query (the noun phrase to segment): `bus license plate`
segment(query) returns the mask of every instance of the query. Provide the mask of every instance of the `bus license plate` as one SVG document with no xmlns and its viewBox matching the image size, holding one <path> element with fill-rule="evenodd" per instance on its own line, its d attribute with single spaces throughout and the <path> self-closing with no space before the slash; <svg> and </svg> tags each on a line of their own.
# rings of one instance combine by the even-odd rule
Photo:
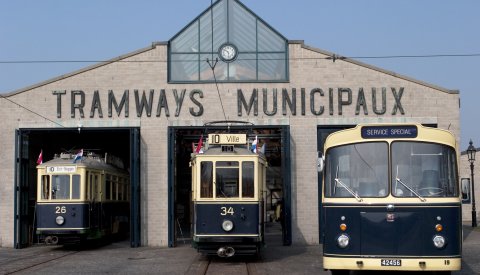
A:
<svg viewBox="0 0 480 275">
<path fill-rule="evenodd" d="M 381 262 L 381 266 L 401 266 L 401 260 L 395 259 L 382 259 Z"/>
</svg>

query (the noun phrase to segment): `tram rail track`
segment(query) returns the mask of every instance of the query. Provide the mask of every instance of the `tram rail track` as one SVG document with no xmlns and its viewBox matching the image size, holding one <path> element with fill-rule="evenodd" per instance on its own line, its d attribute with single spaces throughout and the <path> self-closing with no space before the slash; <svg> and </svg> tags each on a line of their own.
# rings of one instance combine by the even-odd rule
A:
<svg viewBox="0 0 480 275">
<path fill-rule="evenodd" d="M 220 274 L 243 275 L 252 275 L 257 274 L 255 266 L 255 262 L 251 262 L 242 257 L 235 259 L 231 258 L 227 259 L 218 258 L 214 256 L 207 256 L 199 255 L 192 263 L 189 268 L 185 274 L 190 275 L 209 275 Z"/>
<path fill-rule="evenodd" d="M 34 257 L 30 257 L 26 256 L 18 259 L 1 265 L 4 266 L 0 270 L 0 274 L 15 274 L 20 273 L 27 272 L 31 270 L 54 261 L 67 257 L 80 253 L 82 251 L 57 251 L 54 253 L 48 253 L 37 255 Z"/>
</svg>

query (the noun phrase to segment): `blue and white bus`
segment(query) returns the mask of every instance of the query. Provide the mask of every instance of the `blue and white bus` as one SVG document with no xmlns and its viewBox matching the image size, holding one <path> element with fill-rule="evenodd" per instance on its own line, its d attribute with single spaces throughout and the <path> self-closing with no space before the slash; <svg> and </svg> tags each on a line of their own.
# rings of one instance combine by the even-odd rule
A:
<svg viewBox="0 0 480 275">
<path fill-rule="evenodd" d="M 455 138 L 450 132 L 440 129 L 425 127 L 419 124 L 369 124 L 333 133 L 327 137 L 323 154 L 322 223 L 324 227 L 323 242 L 323 258 L 324 268 L 335 274 L 344 274 L 351 270 L 367 270 L 440 271 L 447 273 L 461 269 L 462 238 L 461 219 L 461 197 L 459 191 L 458 166 L 458 145 Z"/>
</svg>

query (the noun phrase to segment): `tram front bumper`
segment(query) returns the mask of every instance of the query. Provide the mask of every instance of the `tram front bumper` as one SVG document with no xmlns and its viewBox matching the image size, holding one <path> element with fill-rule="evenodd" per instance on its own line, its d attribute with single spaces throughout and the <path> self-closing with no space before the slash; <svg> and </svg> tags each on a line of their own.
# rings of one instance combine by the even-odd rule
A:
<svg viewBox="0 0 480 275">
<path fill-rule="evenodd" d="M 323 265 L 325 270 L 379 270 L 412 271 L 453 271 L 461 269 L 461 257 L 449 258 L 409 258 L 393 257 L 371 258 L 353 258 L 325 256 L 323 258 Z"/>
<path fill-rule="evenodd" d="M 252 255 L 257 253 L 262 244 L 262 239 L 258 236 L 194 236 L 192 245 L 201 253 L 209 255 L 217 255 L 218 249 L 222 247 L 232 247 L 235 251 L 235 255 Z"/>
</svg>

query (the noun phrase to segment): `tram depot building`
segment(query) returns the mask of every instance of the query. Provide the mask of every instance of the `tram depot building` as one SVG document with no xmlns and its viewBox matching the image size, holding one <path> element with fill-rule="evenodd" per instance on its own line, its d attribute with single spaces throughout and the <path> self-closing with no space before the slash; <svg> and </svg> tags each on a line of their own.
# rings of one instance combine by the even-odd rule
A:
<svg viewBox="0 0 480 275">
<path fill-rule="evenodd" d="M 253 126 L 244 126 L 265 150 L 268 162 L 266 199 L 269 216 L 281 201 L 283 208 L 281 240 L 285 244 L 319 244 L 321 231 L 319 219 L 321 182 L 316 163 L 326 137 L 329 133 L 363 123 L 387 123 L 412 122 L 450 130 L 460 140 L 460 99 L 458 91 L 442 88 L 309 46 L 298 40 L 288 40 L 238 0 L 220 0 L 209 7 L 167 42 L 156 42 L 150 46 L 5 95 L 0 101 L 1 130 L 0 135 L 0 246 L 20 248 L 35 244 L 36 161 L 41 150 L 44 162 L 65 150 L 95 150 L 119 156 L 126 165 L 130 174 L 130 246 L 174 247 L 189 238 L 190 224 L 191 175 L 189 163 L 193 143 L 197 143 L 208 122 L 230 120 L 252 122 Z M 470 212 L 464 211 L 464 218 L 468 220 Z M 460 177 L 469 177 L 466 169 Z"/>
</svg>

